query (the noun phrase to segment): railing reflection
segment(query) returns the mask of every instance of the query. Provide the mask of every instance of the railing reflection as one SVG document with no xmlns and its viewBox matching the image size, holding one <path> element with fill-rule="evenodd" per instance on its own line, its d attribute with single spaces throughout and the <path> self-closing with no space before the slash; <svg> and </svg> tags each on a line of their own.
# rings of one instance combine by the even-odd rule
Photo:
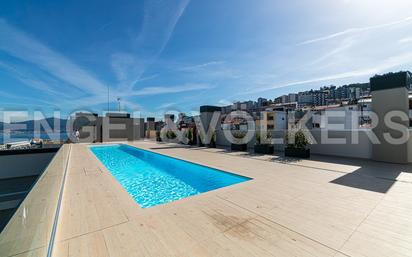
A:
<svg viewBox="0 0 412 257">
<path fill-rule="evenodd" d="M 53 232 L 53 227 L 56 216 L 56 212 L 58 205 L 60 192 L 63 185 L 65 172 L 68 161 L 70 149 L 71 145 L 63 145 L 38 180 L 0 235 L 0 256 L 3 257 L 15 256 L 23 253 L 28 256 L 47 256 L 49 246 Z"/>
</svg>

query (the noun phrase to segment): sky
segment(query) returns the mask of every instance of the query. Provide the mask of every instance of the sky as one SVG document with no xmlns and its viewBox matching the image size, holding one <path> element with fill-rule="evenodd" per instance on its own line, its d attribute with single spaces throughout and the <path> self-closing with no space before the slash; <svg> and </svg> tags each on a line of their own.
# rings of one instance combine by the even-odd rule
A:
<svg viewBox="0 0 412 257">
<path fill-rule="evenodd" d="M 49 116 L 58 109 L 64 116 L 80 110 L 102 113 L 108 110 L 117 110 L 119 101 L 121 111 L 133 112 L 142 117 L 152 116 L 160 118 L 167 111 L 192 113 L 199 110 L 200 105 L 228 105 L 234 101 L 255 100 L 259 97 L 272 99 L 283 94 L 318 88 L 329 84 L 340 85 L 357 82 L 367 82 L 371 76 L 391 71 L 412 70 L 412 0 L 288 0 L 151 0 L 141 1 L 112 0 L 68 1 L 48 0 L 40 1 L 18 0 L 1 0 L 0 8 L 0 110 L 39 110 Z"/>
</svg>

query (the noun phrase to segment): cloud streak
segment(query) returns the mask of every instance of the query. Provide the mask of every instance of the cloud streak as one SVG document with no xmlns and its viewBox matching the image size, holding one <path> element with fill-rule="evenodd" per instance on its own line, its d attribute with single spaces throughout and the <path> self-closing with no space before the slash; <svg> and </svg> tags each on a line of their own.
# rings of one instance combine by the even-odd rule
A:
<svg viewBox="0 0 412 257">
<path fill-rule="evenodd" d="M 0 49 L 17 58 L 34 64 L 59 79 L 88 93 L 95 94 L 100 94 L 104 93 L 106 87 L 104 83 L 100 81 L 88 72 L 81 68 L 59 53 L 54 51 L 30 36 L 10 25 L 4 20 L 0 18 Z"/>
<path fill-rule="evenodd" d="M 300 85 L 319 82 L 332 81 L 342 79 L 358 77 L 365 76 L 372 76 L 378 73 L 385 72 L 393 68 L 399 67 L 403 65 L 412 63 L 412 52 L 410 53 L 402 54 L 394 57 L 388 58 L 380 64 L 370 68 L 360 69 L 356 69 L 349 71 L 326 76 L 322 76 L 303 80 L 281 83 L 272 86 L 253 89 L 254 90 L 248 90 L 241 93 L 238 95 L 244 95 L 254 93 L 258 93 L 276 89 L 283 88 Z"/>
<path fill-rule="evenodd" d="M 208 62 L 200 64 L 189 66 L 184 67 L 179 70 L 183 71 L 198 71 L 198 70 L 206 68 L 206 67 L 220 65 L 224 63 L 223 61 L 210 61 L 212 62 Z"/>
<path fill-rule="evenodd" d="M 17 67 L 4 62 L 0 61 L 0 69 L 2 69 L 6 71 L 10 74 L 14 76 L 14 78 L 21 82 L 27 86 L 41 91 L 43 93 L 55 96 L 64 97 L 62 98 L 67 98 L 67 95 L 60 90 L 57 89 L 49 85 L 52 84 L 58 83 L 55 81 L 49 81 L 49 83 L 46 83 L 45 81 L 37 79 L 25 69 L 23 73 L 22 71 L 22 67 L 17 68 Z"/>
<path fill-rule="evenodd" d="M 121 51 L 112 54 L 112 58 L 111 65 L 119 81 L 119 85 L 122 90 L 132 91 L 135 85 L 140 81 L 146 70 L 152 63 L 156 61 L 158 57 L 163 51 L 170 39 L 178 22 L 190 1 L 188 0 L 159 0 L 157 1 L 145 1 L 144 15 L 142 28 L 138 36 L 132 42 L 133 48 L 129 51 Z"/>
<path fill-rule="evenodd" d="M 138 90 L 133 91 L 132 95 L 137 96 L 142 96 L 155 95 L 171 93 L 178 93 L 192 91 L 205 90 L 213 88 L 214 87 L 208 84 L 183 84 L 185 85 L 177 86 L 167 86 L 169 87 L 164 86 L 148 87 Z"/>
<path fill-rule="evenodd" d="M 406 17 L 406 18 L 391 22 L 377 25 L 361 27 L 350 28 L 343 31 L 338 32 L 334 33 L 324 36 L 312 39 L 307 40 L 299 43 L 296 45 L 304 45 L 311 44 L 336 38 L 339 37 L 350 34 L 353 34 L 367 31 L 372 30 L 380 29 L 406 23 L 412 22 L 412 16 L 408 17 Z"/>
<path fill-rule="evenodd" d="M 405 37 L 407 38 L 403 38 L 398 41 L 400 44 L 405 44 L 412 43 L 412 37 Z"/>
</svg>

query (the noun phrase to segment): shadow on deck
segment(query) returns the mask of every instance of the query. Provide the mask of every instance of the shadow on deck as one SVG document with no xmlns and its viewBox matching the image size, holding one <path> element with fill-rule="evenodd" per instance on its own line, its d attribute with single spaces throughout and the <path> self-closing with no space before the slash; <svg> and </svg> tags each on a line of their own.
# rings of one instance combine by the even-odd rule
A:
<svg viewBox="0 0 412 257">
<path fill-rule="evenodd" d="M 201 150 L 212 151 L 216 153 L 231 154 L 241 157 L 259 159 L 263 161 L 271 161 L 286 164 L 294 165 L 328 171 L 341 173 L 345 175 L 333 180 L 329 183 L 365 190 L 381 193 L 385 193 L 389 191 L 392 186 L 397 182 L 401 182 L 412 183 L 412 165 L 408 164 L 395 164 L 379 162 L 369 160 L 352 158 L 321 155 L 312 154 L 310 159 L 304 159 L 285 157 L 282 152 L 277 152 L 273 155 L 266 155 L 253 153 L 253 148 L 246 152 L 232 151 L 227 147 L 209 148 L 205 147 L 182 145 L 163 145 L 165 146 L 153 147 L 150 149 L 169 149 L 184 148 L 192 150 Z M 401 176 L 406 174 L 410 174 L 410 176 Z"/>
</svg>

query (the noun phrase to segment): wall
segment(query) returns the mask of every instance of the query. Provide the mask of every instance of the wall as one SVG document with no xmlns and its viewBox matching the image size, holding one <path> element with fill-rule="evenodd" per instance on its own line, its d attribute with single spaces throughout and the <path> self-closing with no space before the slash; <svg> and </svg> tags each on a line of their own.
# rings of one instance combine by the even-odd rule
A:
<svg viewBox="0 0 412 257">
<path fill-rule="evenodd" d="M 102 136 L 102 142 L 119 141 L 124 141 L 126 140 L 131 141 L 140 139 L 144 138 L 145 134 L 144 119 L 138 118 L 140 119 L 128 118 L 112 118 L 104 117 L 102 124 L 103 131 Z M 110 130 L 108 129 L 110 126 Z"/>
<path fill-rule="evenodd" d="M 359 138 L 358 140 L 359 144 L 352 144 L 352 134 L 350 130 L 334 131 L 328 131 L 327 137 L 332 138 L 345 139 L 347 143 L 345 144 L 320 144 L 322 142 L 321 137 L 321 129 L 314 129 L 310 131 L 315 140 L 318 144 L 314 144 L 309 146 L 313 154 L 331 155 L 336 156 L 349 157 L 369 159 L 372 157 L 372 144 L 369 139 L 368 134 L 373 133 L 368 129 L 362 129 L 358 130 L 358 134 Z M 223 147 L 230 147 L 231 143 L 226 139 L 224 135 L 223 130 L 219 130 L 216 137 L 217 145 Z M 283 139 L 285 131 L 272 131 L 273 139 Z M 274 145 L 276 151 L 284 151 L 284 145 L 279 143 Z M 248 148 L 253 148 L 255 143 L 255 137 L 248 144 Z M 412 149 L 412 142 L 411 147 Z"/>
<path fill-rule="evenodd" d="M 229 147 L 232 145 L 231 144 L 226 138 L 223 130 L 217 130 L 216 137 L 216 142 L 217 146 L 224 147 Z M 271 131 L 272 135 L 273 135 L 273 139 L 283 139 L 284 137 L 284 131 Z M 253 137 L 248 143 L 248 148 L 250 148 L 252 149 L 256 143 L 256 137 Z M 276 151 L 283 151 L 284 149 L 284 145 L 282 144 L 275 144 L 274 146 Z"/>
<path fill-rule="evenodd" d="M 94 122 L 89 125 L 85 125 L 80 128 L 80 142 L 85 143 L 99 142 L 122 141 L 127 140 L 131 141 L 145 138 L 145 130 L 144 119 L 140 118 L 136 118 L 108 117 L 98 117 Z M 110 125 L 110 132 L 108 129 Z"/>
<path fill-rule="evenodd" d="M 377 115 L 379 119 L 379 123 L 373 130 L 382 143 L 373 145 L 373 160 L 399 163 L 407 163 L 409 160 L 408 148 L 409 142 L 402 144 L 395 145 L 388 142 L 384 139 L 384 133 L 390 133 L 394 138 L 398 138 L 400 136 L 400 132 L 390 128 L 383 122 L 385 115 L 389 112 L 394 110 L 404 112 L 409 117 L 409 107 L 408 90 L 404 87 L 372 91 L 372 109 Z M 409 127 L 409 120 L 405 121 L 401 121 L 398 119 L 394 118 L 393 121 Z"/>
<path fill-rule="evenodd" d="M 79 131 L 80 135 L 79 142 L 83 143 L 100 142 L 101 140 L 99 136 L 98 136 L 100 128 L 100 125 L 99 127 L 95 126 L 83 126 Z"/>
<path fill-rule="evenodd" d="M 226 147 L 230 147 L 231 143 L 226 139 L 224 135 L 223 130 L 217 130 L 216 133 L 216 145 L 219 146 Z"/>
<path fill-rule="evenodd" d="M 411 163 L 412 163 L 412 131 L 410 127 L 409 134 L 408 149 L 408 162 Z"/>
<path fill-rule="evenodd" d="M 154 130 L 147 130 L 146 133 L 146 137 L 149 138 L 153 139 L 156 138 L 156 131 Z"/>
<path fill-rule="evenodd" d="M 104 117 L 103 120 L 103 136 L 102 138 L 103 142 L 133 140 L 133 133 L 134 135 L 133 126 L 133 120 L 129 118 L 114 118 Z"/>
<path fill-rule="evenodd" d="M 45 153 L 36 153 L 20 154 L 0 155 L 0 179 L 21 177 L 28 176 L 38 175 L 42 173 L 52 159 L 56 152 L 47 152 Z"/>
<path fill-rule="evenodd" d="M 143 118 L 135 118 L 134 121 L 134 129 L 135 131 L 133 140 L 141 139 L 145 138 L 145 123 Z"/>
<path fill-rule="evenodd" d="M 361 158 L 368 159 L 372 159 L 372 143 L 369 139 L 368 135 L 372 131 L 368 129 L 361 129 L 357 131 L 359 138 L 358 144 L 352 144 L 352 131 L 348 130 L 332 131 L 328 131 L 327 137 L 332 138 L 345 139 L 347 143 L 345 144 L 326 144 L 322 143 L 321 136 L 321 129 L 314 129 L 310 131 L 312 135 L 318 144 L 314 144 L 310 145 L 311 153 L 316 154 L 329 155 L 345 157 Z"/>
</svg>

